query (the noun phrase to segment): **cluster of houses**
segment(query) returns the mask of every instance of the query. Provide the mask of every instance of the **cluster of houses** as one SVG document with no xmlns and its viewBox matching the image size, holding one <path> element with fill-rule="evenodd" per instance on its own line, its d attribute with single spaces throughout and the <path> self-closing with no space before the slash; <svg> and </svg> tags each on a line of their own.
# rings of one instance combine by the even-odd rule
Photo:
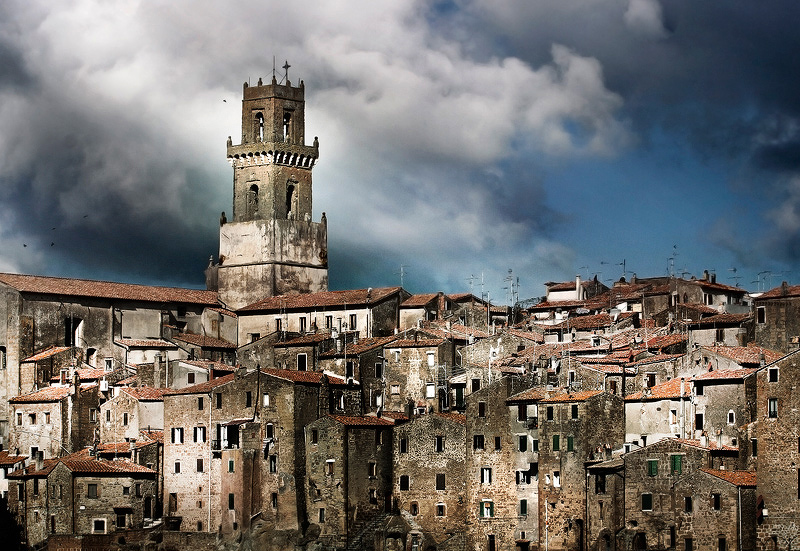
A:
<svg viewBox="0 0 800 551">
<path fill-rule="evenodd" d="M 21 547 L 33 549 L 236 549 L 463 551 L 533 550 L 635 551 L 649 549 L 736 551 L 789 549 L 800 544 L 800 289 L 786 284 L 759 295 L 716 282 L 715 275 L 621 279 L 610 288 L 595 279 L 547 283 L 543 300 L 525 309 L 494 306 L 471 294 L 411 294 L 401 287 L 327 290 L 327 220 L 311 221 L 311 172 L 319 154 L 319 139 L 305 146 L 304 87 L 273 79 L 243 88 L 241 144 L 227 140 L 227 156 L 234 172 L 233 212 L 220 217 L 220 253 L 207 267 L 204 290 L 0 273 L 0 527 L 14 526 Z"/>
</svg>

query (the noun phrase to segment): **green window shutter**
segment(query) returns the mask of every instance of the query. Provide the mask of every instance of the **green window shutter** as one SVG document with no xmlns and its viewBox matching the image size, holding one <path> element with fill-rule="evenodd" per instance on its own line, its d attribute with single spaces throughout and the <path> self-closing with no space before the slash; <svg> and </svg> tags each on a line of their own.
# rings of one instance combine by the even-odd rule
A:
<svg viewBox="0 0 800 551">
<path fill-rule="evenodd" d="M 647 474 L 650 476 L 657 476 L 658 472 L 658 461 L 656 460 L 648 460 L 647 463 Z"/>
<path fill-rule="evenodd" d="M 574 451 L 574 437 L 572 436 L 568 436 L 567 439 L 567 451 Z"/>
<path fill-rule="evenodd" d="M 490 517 L 494 517 L 494 504 L 495 503 L 491 502 L 489 504 L 489 515 Z"/>
<path fill-rule="evenodd" d="M 553 443 L 552 447 L 553 451 L 559 451 L 560 449 L 560 436 L 558 435 L 554 435 L 553 438 Z"/>
</svg>

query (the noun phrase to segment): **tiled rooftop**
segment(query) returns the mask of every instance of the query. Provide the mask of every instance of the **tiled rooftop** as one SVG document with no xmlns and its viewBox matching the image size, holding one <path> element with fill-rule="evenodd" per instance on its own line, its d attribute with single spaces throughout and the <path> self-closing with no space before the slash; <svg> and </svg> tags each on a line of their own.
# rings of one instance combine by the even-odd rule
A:
<svg viewBox="0 0 800 551">
<path fill-rule="evenodd" d="M 198 394 L 207 393 L 217 387 L 228 383 L 234 380 L 235 375 L 233 373 L 220 377 L 201 383 L 179 389 L 171 389 L 164 392 L 164 396 L 173 395 Z"/>
<path fill-rule="evenodd" d="M 329 415 L 327 416 L 342 424 L 348 426 L 378 427 L 385 426 L 394 426 L 394 421 L 383 418 L 384 417 L 379 418 L 374 416 L 357 416 L 335 415 Z"/>
<path fill-rule="evenodd" d="M 542 399 L 540 403 L 556 403 L 577 402 L 581 402 L 602 393 L 602 390 L 587 390 L 589 391 L 569 392 L 564 392 Z"/>
<path fill-rule="evenodd" d="M 246 312 L 286 310 L 331 307 L 349 308 L 360 307 L 373 304 L 401 291 L 402 287 L 379 288 L 322 292 L 269 297 L 239 309 L 238 312 Z"/>
<path fill-rule="evenodd" d="M 670 399 L 680 399 L 681 395 L 681 380 L 678 376 L 667 381 L 660 383 L 649 388 L 647 393 L 640 391 L 629 395 L 625 397 L 625 401 L 629 402 L 636 401 L 659 400 Z M 683 397 L 688 398 L 691 396 L 692 386 L 690 378 L 684 378 L 684 390 Z"/>
<path fill-rule="evenodd" d="M 177 348 L 177 345 L 161 339 L 130 339 L 118 338 L 114 340 L 115 344 L 130 348 L 157 348 L 161 349 L 170 348 Z"/>
<path fill-rule="evenodd" d="M 69 351 L 72 348 L 68 347 L 57 347 L 53 346 L 55 347 L 50 347 L 22 360 L 22 362 L 34 362 L 45 359 L 49 358 L 63 352 Z"/>
<path fill-rule="evenodd" d="M 8 402 L 15 403 L 27 403 L 50 402 L 55 402 L 59 401 L 68 395 L 72 388 L 71 384 L 66 386 L 54 386 L 46 387 L 37 391 L 12 398 Z M 98 385 L 94 384 L 81 384 L 81 391 L 84 392 Z"/>
<path fill-rule="evenodd" d="M 236 345 L 225 340 L 208 336 L 182 333 L 175 336 L 174 339 L 204 348 L 212 348 L 235 349 Z"/>
<path fill-rule="evenodd" d="M 723 470 L 706 468 L 702 468 L 699 470 L 739 487 L 756 487 L 757 483 L 757 475 L 756 471 L 728 470 Z"/>
<path fill-rule="evenodd" d="M 16 274 L 0 273 L 0 282 L 22 292 L 98 298 L 102 298 L 164 303 L 179 303 L 218 306 L 217 293 L 212 291 L 166 287 L 151 286 L 101 281 Z"/>
</svg>

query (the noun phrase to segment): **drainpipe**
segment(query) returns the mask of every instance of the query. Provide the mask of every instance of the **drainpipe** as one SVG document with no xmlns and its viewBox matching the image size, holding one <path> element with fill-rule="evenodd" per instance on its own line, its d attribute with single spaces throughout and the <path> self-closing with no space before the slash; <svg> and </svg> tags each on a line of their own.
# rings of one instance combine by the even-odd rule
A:
<svg viewBox="0 0 800 551">
<path fill-rule="evenodd" d="M 737 531 L 738 547 L 739 551 L 742 551 L 742 516 L 741 493 L 741 486 L 737 487 L 738 495 L 738 522 Z"/>
</svg>

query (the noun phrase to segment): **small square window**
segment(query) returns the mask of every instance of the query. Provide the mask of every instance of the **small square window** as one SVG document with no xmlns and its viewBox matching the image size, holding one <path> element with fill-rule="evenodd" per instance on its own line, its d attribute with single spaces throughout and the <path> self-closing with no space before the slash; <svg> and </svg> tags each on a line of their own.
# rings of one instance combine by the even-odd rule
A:
<svg viewBox="0 0 800 551">
<path fill-rule="evenodd" d="M 653 505 L 653 498 L 652 494 L 648 493 L 642 493 L 641 496 L 641 511 L 652 511 Z"/>
<path fill-rule="evenodd" d="M 443 503 L 439 503 L 437 504 L 436 505 L 436 516 L 441 517 L 445 516 L 445 506 Z"/>
<path fill-rule="evenodd" d="M 410 480 L 408 475 L 401 475 L 399 478 L 399 487 L 401 491 L 408 491 L 410 487 Z"/>
<path fill-rule="evenodd" d="M 778 382 L 778 368 L 774 367 L 768 369 L 768 374 L 769 382 Z"/>
</svg>

